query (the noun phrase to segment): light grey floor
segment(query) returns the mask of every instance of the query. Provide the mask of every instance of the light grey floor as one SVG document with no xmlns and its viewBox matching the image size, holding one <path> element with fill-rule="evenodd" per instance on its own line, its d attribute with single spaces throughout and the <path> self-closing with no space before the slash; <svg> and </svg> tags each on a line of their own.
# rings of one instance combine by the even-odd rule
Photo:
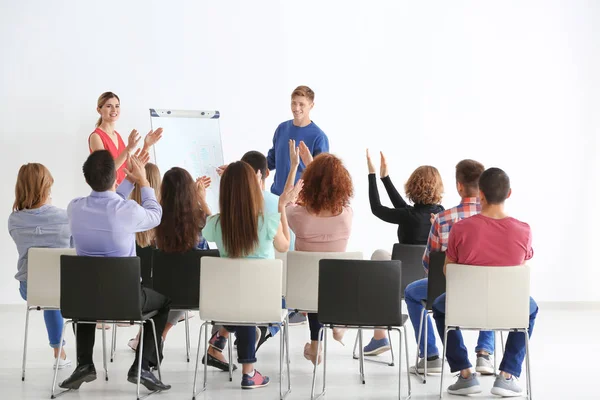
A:
<svg viewBox="0 0 600 400">
<path fill-rule="evenodd" d="M 600 307 L 542 305 L 531 343 L 533 378 L 533 394 L 536 399 L 598 399 L 598 363 L 600 352 L 598 333 L 600 326 Z M 41 313 L 32 311 L 30 322 L 30 333 L 26 382 L 21 382 L 21 366 L 25 310 L 24 306 L 0 306 L 0 318 L 2 325 L 0 332 L 0 399 L 34 399 L 49 398 L 52 378 L 52 361 Z M 346 347 L 330 339 L 328 362 L 327 399 L 397 399 L 397 368 L 370 363 L 366 363 L 366 385 L 359 383 L 358 362 L 350 357 L 356 332 L 350 331 L 345 339 Z M 135 386 L 126 381 L 126 373 L 133 360 L 133 352 L 126 346 L 127 340 L 135 335 L 135 328 L 119 328 L 117 356 L 115 362 L 109 365 L 109 382 L 103 380 L 101 349 L 101 334 L 98 330 L 95 351 L 95 361 L 99 379 L 89 384 L 83 384 L 79 391 L 65 394 L 61 399 L 135 399 Z M 227 374 L 211 369 L 209 373 L 209 385 L 207 391 L 199 395 L 197 399 L 278 399 L 278 340 L 270 340 L 259 351 L 257 368 L 264 374 L 271 376 L 273 382 L 267 388 L 245 392 L 239 388 L 241 377 L 239 370 L 235 372 L 233 382 L 228 381 Z M 184 324 L 173 329 L 165 344 L 165 360 L 163 366 L 163 380 L 173 386 L 170 391 L 154 395 L 152 399 L 191 399 L 194 365 L 194 359 L 188 364 L 185 359 L 185 343 Z M 304 359 L 302 353 L 303 345 L 309 338 L 307 325 L 292 327 L 290 331 L 292 390 L 289 399 L 309 399 L 312 373 L 312 364 Z M 439 376 L 430 376 L 426 386 L 412 378 L 412 399 L 436 399 L 439 388 Z M 494 377 L 485 377 L 481 379 L 484 392 L 474 397 L 484 399 L 496 398 L 489 393 Z M 190 320 L 193 340 L 192 350 L 195 356 L 200 321 L 197 315 Z M 413 332 L 409 329 L 409 351 L 413 362 L 416 348 Z M 69 331 L 67 349 L 70 358 L 74 358 L 74 338 Z M 468 331 L 465 335 L 468 348 L 474 348 L 476 335 Z M 59 380 L 66 378 L 73 371 L 72 367 L 59 372 Z M 446 370 L 445 384 L 451 384 L 455 378 Z M 407 393 L 407 375 L 403 375 L 403 399 Z M 446 393 L 444 398 L 459 398 Z"/>
</svg>

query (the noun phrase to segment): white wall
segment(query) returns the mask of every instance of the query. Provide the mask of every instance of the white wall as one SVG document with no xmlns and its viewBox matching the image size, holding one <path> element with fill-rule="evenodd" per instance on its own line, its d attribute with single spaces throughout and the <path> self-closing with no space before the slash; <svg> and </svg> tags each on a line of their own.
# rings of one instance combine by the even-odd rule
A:
<svg viewBox="0 0 600 400">
<path fill-rule="evenodd" d="M 369 213 L 364 149 L 385 150 L 391 163 L 391 175 L 399 187 L 418 164 L 433 164 L 441 170 L 446 188 L 445 207 L 451 207 L 460 201 L 454 189 L 454 165 L 466 156 L 506 170 L 513 181 L 513 196 L 508 202 L 509 213 L 530 223 L 534 232 L 535 266 L 532 291 L 538 300 L 600 301 L 600 293 L 595 289 L 600 273 L 591 251 L 600 219 L 595 209 L 600 175 L 598 134 L 599 40 L 600 6 L 584 1 L 415 2 L 311 1 L 295 2 L 265 1 L 161 2 L 153 1 L 53 2 L 0 0 L 0 111 L 2 195 L 0 205 L 5 219 L 10 213 L 17 170 L 22 163 L 37 161 L 46 164 L 55 176 L 54 203 L 65 208 L 71 198 L 88 193 L 80 168 L 88 153 L 86 141 L 96 119 L 95 102 L 100 92 L 111 90 L 121 95 L 122 115 L 118 128 L 125 135 L 134 127 L 143 132 L 149 129 L 148 107 L 221 110 L 225 159 L 237 159 L 250 148 L 267 152 L 276 124 L 290 118 L 289 95 L 294 86 L 307 83 L 317 92 L 313 119 L 330 136 L 331 150 L 344 158 L 354 179 L 356 216 L 350 247 L 369 253 L 379 247 L 390 248 L 395 240 L 395 227 L 378 220 Z M 17 254 L 7 231 L 0 231 L 0 303 L 20 302 L 14 278 Z"/>
</svg>

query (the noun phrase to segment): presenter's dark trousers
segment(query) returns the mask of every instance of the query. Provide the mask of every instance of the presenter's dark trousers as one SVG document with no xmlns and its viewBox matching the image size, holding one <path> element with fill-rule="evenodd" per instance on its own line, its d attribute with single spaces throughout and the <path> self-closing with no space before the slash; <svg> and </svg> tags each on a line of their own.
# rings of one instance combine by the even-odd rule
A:
<svg viewBox="0 0 600 400">
<path fill-rule="evenodd" d="M 159 312 L 153 318 L 156 327 L 160 356 L 162 361 L 162 334 L 166 325 L 171 302 L 170 299 L 151 289 L 142 287 L 140 302 L 143 314 L 155 311 Z M 93 364 L 93 350 L 95 341 L 96 327 L 94 324 L 77 324 L 76 338 L 77 346 L 77 358 L 78 366 Z M 144 323 L 144 335 L 142 361 L 142 369 L 147 369 L 158 364 L 158 360 L 155 348 L 154 335 L 151 322 L 149 320 Z M 133 365 L 137 367 L 140 347 L 138 344 L 135 360 Z"/>
</svg>

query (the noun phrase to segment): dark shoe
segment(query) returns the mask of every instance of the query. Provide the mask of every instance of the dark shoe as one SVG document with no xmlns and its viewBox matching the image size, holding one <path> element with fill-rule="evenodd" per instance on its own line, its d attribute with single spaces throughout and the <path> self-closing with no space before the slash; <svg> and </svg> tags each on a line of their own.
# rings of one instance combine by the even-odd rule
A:
<svg viewBox="0 0 600 400">
<path fill-rule="evenodd" d="M 210 354 L 208 354 L 208 361 L 206 365 L 211 366 L 226 372 L 229 371 L 229 364 L 221 361 Z M 238 367 L 234 364 L 232 367 L 232 369 L 234 372 L 237 368 Z M 205 357 L 203 357 L 202 360 L 202 364 L 206 363 L 205 362 Z"/>
<path fill-rule="evenodd" d="M 172 385 L 167 385 L 163 383 L 148 370 L 142 369 L 141 374 L 140 380 L 140 384 L 144 386 L 151 391 L 165 391 L 170 389 Z M 131 367 L 129 371 L 127 380 L 132 383 L 137 384 L 137 378 L 138 372 L 137 365 Z"/>
<path fill-rule="evenodd" d="M 91 382 L 97 379 L 97 376 L 95 368 L 93 364 L 89 364 L 85 365 L 81 365 L 76 368 L 69 378 L 59 384 L 59 387 L 65 389 L 79 389 L 82 383 L 86 382 L 87 383 Z"/>
<path fill-rule="evenodd" d="M 214 334 L 209 341 L 209 345 L 216 350 L 220 352 L 222 352 L 225 347 L 227 343 L 227 338 L 226 338 L 222 336 L 217 332 Z"/>
</svg>

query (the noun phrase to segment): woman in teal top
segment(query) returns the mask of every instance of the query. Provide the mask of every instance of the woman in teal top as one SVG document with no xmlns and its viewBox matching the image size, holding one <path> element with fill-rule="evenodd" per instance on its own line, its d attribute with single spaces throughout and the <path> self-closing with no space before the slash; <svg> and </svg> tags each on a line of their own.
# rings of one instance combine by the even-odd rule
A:
<svg viewBox="0 0 600 400">
<path fill-rule="evenodd" d="M 279 200 L 279 213 L 264 212 L 264 201 L 257 176 L 250 165 L 242 161 L 238 161 L 229 165 L 221 177 L 219 199 L 220 213 L 208 218 L 202 234 L 207 241 L 216 243 L 222 257 L 235 258 L 255 258 L 274 259 L 274 250 L 281 252 L 289 251 L 289 230 L 285 210 L 285 206 L 294 199 L 301 185 L 282 194 Z M 237 339 L 238 362 L 242 364 L 243 377 L 241 385 L 244 390 L 263 387 L 269 383 L 269 378 L 261 374 L 253 368 L 256 361 L 256 326 L 237 326 L 235 327 L 221 328 L 210 340 L 209 363 L 214 366 L 223 367 L 228 365 L 221 353 L 225 346 L 230 331 L 235 331 Z"/>
</svg>

